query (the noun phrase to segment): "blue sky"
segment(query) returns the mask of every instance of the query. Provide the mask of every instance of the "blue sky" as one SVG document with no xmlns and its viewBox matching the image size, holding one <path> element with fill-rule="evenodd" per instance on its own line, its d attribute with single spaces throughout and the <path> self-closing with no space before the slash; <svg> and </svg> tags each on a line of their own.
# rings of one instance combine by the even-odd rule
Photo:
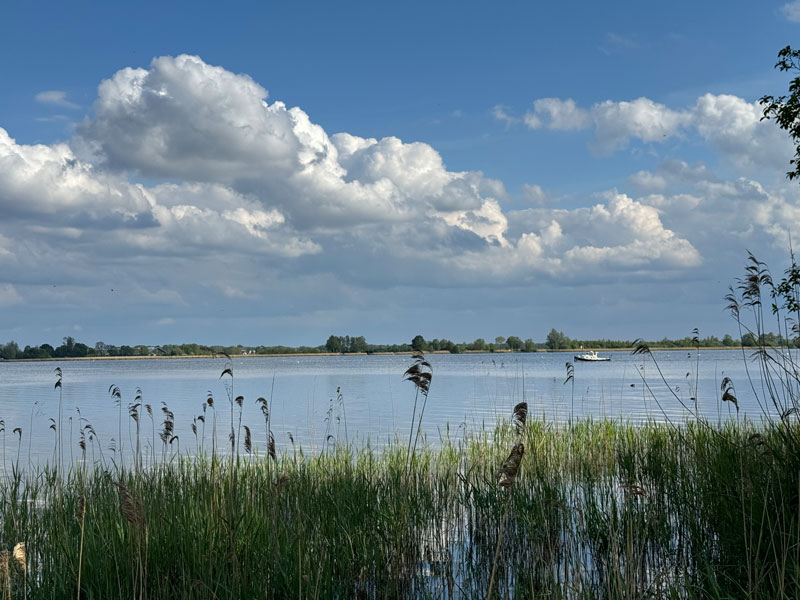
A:
<svg viewBox="0 0 800 600">
<path fill-rule="evenodd" d="M 170 343 L 319 344 L 331 333 L 365 335 L 372 342 L 404 341 L 416 334 L 458 340 L 514 335 L 541 341 L 552 326 L 573 337 L 651 338 L 734 332 L 721 297 L 742 270 L 747 248 L 781 271 L 800 211 L 798 185 L 784 180 L 792 145 L 774 123 L 760 122 L 759 96 L 785 91 L 789 77 L 772 69 L 778 49 L 795 42 L 800 26 L 800 4 L 783 2 L 673 3 L 424 3 L 213 3 L 65 4 L 30 2 L 0 6 L 0 54 L 0 334 L 0 339 L 37 344 L 70 335 L 88 343 Z"/>
</svg>

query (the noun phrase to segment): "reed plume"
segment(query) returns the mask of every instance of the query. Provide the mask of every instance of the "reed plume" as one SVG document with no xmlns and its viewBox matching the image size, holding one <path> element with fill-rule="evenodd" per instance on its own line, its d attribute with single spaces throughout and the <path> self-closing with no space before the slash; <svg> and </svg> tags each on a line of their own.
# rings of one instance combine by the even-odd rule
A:
<svg viewBox="0 0 800 600">
<path fill-rule="evenodd" d="M 86 499 L 84 495 L 79 495 L 76 500 L 75 513 L 76 520 L 79 522 L 82 522 L 85 514 L 86 508 Z"/>
<path fill-rule="evenodd" d="M 414 363 L 404 372 L 403 379 L 412 382 L 416 388 L 414 405 L 412 413 L 411 427 L 407 452 L 407 462 L 410 464 L 411 457 L 415 451 L 418 438 L 420 433 L 422 420 L 432 379 L 432 366 L 425 358 L 421 351 L 416 351 L 412 356 Z M 413 450 L 412 447 L 412 436 L 414 432 L 414 423 L 419 395 L 422 394 L 424 398 L 414 438 Z"/>
<path fill-rule="evenodd" d="M 519 441 L 513 448 L 507 459 L 504 462 L 498 474 L 498 485 L 504 489 L 508 490 L 513 487 L 518 471 L 524 452 L 524 444 Z"/>
<path fill-rule="evenodd" d="M 14 547 L 12 553 L 13 558 L 23 571 L 26 572 L 27 570 L 26 546 L 25 542 L 18 542 Z"/>
<path fill-rule="evenodd" d="M 245 433 L 244 445 L 244 449 L 247 454 L 250 454 L 252 450 L 252 443 L 251 432 L 250 428 L 246 425 L 244 425 Z"/>
<path fill-rule="evenodd" d="M 127 486 L 119 482 L 115 482 L 119 495 L 120 512 L 123 516 L 137 531 L 142 529 L 145 524 L 145 514 L 143 505 L 141 501 L 133 496 Z"/>
<path fill-rule="evenodd" d="M 513 410 L 512 423 L 518 435 L 521 435 L 525 427 L 528 413 L 528 406 L 527 402 L 520 402 L 515 406 Z"/>
<path fill-rule="evenodd" d="M 721 385 L 722 397 L 721 396 L 722 401 L 731 402 L 736 408 L 738 414 L 739 409 L 738 401 L 735 395 L 735 389 L 733 385 L 732 381 L 730 377 L 727 376 L 723 378 Z"/>
</svg>

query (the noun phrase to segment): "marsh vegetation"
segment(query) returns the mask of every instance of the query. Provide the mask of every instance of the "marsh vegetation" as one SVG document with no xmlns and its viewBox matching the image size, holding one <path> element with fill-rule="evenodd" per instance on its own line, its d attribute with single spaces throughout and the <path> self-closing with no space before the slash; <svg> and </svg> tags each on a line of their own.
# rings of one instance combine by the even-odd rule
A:
<svg viewBox="0 0 800 600">
<path fill-rule="evenodd" d="M 792 598 L 800 595 L 800 426 L 797 421 L 799 372 L 790 349 L 758 347 L 749 382 L 765 417 L 757 422 L 740 415 L 735 384 L 727 377 L 721 381 L 719 401 L 736 410 L 727 421 L 710 423 L 690 400 L 683 408 L 693 418 L 677 423 L 668 419 L 640 424 L 584 418 L 557 423 L 529 418 L 525 397 L 491 429 L 453 435 L 445 428 L 434 445 L 421 432 L 428 396 L 437 379 L 424 355 L 413 356 L 404 375 L 410 386 L 408 434 L 381 448 L 349 441 L 347 429 L 326 435 L 324 446 L 310 451 L 292 441 L 292 448 L 275 449 L 269 398 L 258 398 L 262 422 L 245 423 L 231 363 L 220 372 L 227 397 L 208 397 L 191 428 L 202 442 L 193 453 L 181 452 L 174 430 L 176 417 L 165 404 L 155 410 L 138 395 L 127 406 L 114 386 L 108 392 L 116 404 L 119 447 L 103 454 L 92 424 L 82 421 L 75 438 L 65 439 L 61 403 L 51 426 L 54 436 L 52 462 L 25 467 L 23 431 L 15 427 L 19 451 L 8 459 L 11 471 L 0 483 L 0 592 L 3 598 L 552 598 Z M 793 267 L 784 281 L 797 280 L 790 287 L 773 286 L 763 265 L 754 260 L 728 302 L 738 324 L 759 339 L 764 326 L 761 289 L 777 289 L 776 312 L 799 307 L 779 300 L 800 283 L 800 271 Z M 656 380 L 662 371 L 645 343 L 635 348 Z M 657 403 L 684 402 L 683 397 L 668 391 Z M 79 448 L 76 460 L 66 460 L 63 444 Z M 261 449 L 252 442 L 256 427 L 265 433 Z M 564 384 L 574 383 L 574 368 L 567 363 Z M 55 390 L 61 397 L 62 373 L 56 372 Z M 346 416 L 344 395 L 336 395 L 342 414 Z M 792 324 L 780 320 L 788 340 Z M 218 430 L 217 411 L 227 415 Z"/>
</svg>

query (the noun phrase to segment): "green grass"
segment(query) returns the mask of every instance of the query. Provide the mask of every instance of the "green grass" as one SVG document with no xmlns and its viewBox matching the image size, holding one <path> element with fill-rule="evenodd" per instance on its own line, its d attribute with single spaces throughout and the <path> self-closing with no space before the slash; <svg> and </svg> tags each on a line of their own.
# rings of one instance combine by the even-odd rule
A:
<svg viewBox="0 0 800 600">
<path fill-rule="evenodd" d="M 520 435 L 526 450 L 514 485 L 508 492 L 497 486 L 497 473 L 519 436 L 510 425 L 500 424 L 492 436 L 483 435 L 414 452 L 409 467 L 404 444 L 377 451 L 340 446 L 320 456 L 282 455 L 275 461 L 246 456 L 233 463 L 227 458 L 183 458 L 152 469 L 41 471 L 16 475 L 0 485 L 0 547 L 10 551 L 21 540 L 27 543 L 28 578 L 13 559 L 0 587 L 5 598 L 397 598 L 486 597 L 493 569 L 492 597 L 633 598 L 793 598 L 800 594 L 800 432 L 796 426 L 731 424 L 715 428 L 693 425 L 678 429 L 656 424 L 635 427 L 620 423 L 580 421 L 562 427 L 529 422 Z M 78 508 L 85 497 L 85 519 Z"/>
</svg>

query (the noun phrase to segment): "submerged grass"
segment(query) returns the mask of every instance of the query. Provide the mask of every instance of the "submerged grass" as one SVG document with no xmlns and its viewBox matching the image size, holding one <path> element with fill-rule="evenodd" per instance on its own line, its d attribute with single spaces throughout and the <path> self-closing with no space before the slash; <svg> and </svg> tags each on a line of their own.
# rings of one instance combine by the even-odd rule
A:
<svg viewBox="0 0 800 600">
<path fill-rule="evenodd" d="M 3 598 L 427 598 L 473 598 L 490 597 L 633 598 L 773 598 L 800 595 L 800 438 L 787 423 L 755 426 L 742 422 L 712 428 L 693 424 L 680 428 L 654 424 L 643 426 L 583 420 L 559 426 L 538 422 L 499 424 L 491 442 L 483 435 L 416 451 L 410 465 L 405 444 L 380 450 L 342 446 L 318 456 L 289 455 L 234 461 L 218 457 L 180 458 L 152 469 L 120 468 L 111 475 L 100 469 L 78 468 L 65 474 L 50 468 L 26 474 L 19 472 L 0 484 L 1 587 Z"/>
</svg>

